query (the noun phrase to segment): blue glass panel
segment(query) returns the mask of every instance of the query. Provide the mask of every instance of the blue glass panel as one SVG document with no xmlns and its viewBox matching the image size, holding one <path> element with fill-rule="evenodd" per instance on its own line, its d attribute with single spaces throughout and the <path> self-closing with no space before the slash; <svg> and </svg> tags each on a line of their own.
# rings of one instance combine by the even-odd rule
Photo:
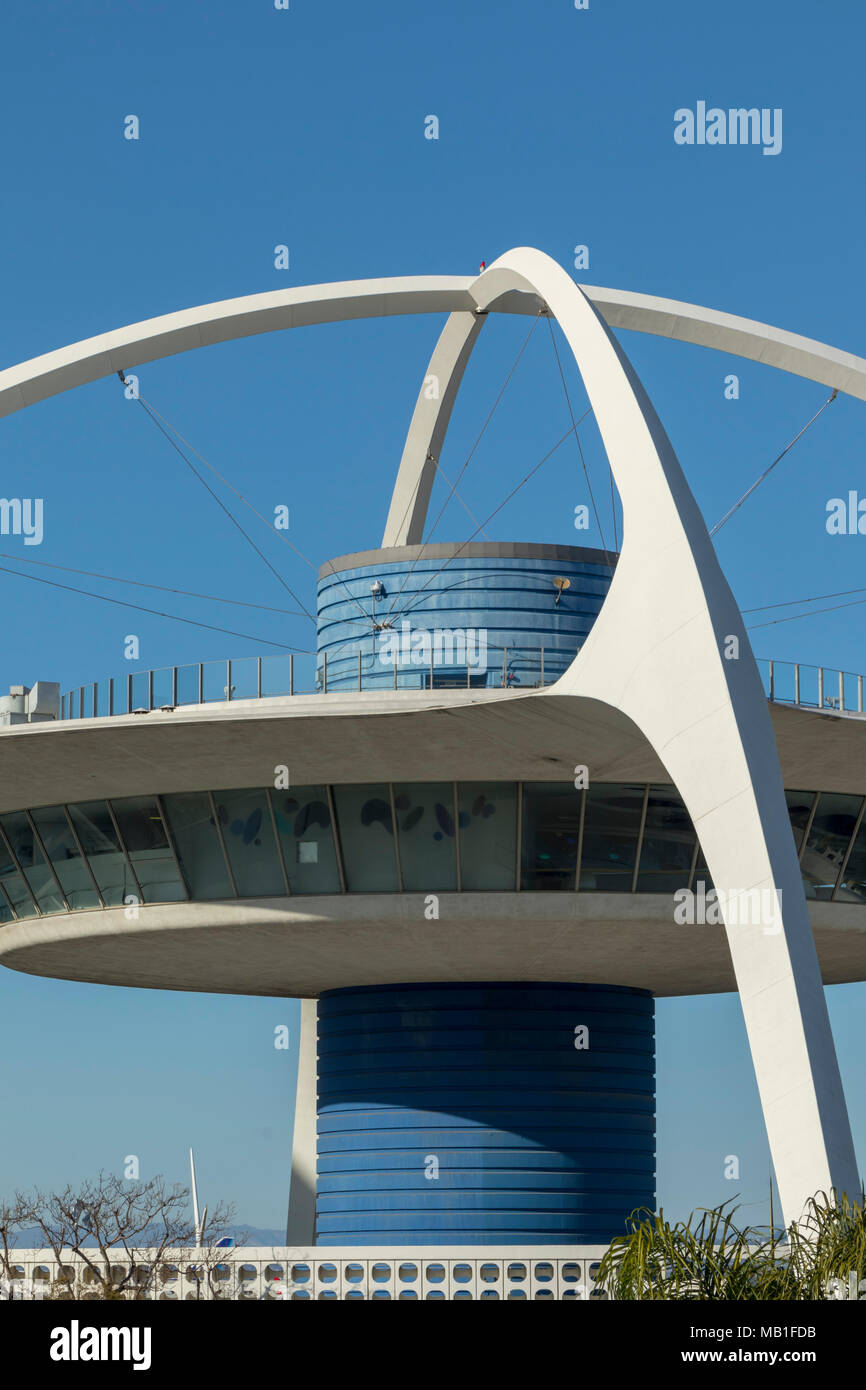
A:
<svg viewBox="0 0 866 1390">
<path fill-rule="evenodd" d="M 169 845 L 157 802 L 154 797 L 144 796 L 112 800 L 111 805 L 118 823 L 121 837 L 136 873 L 144 903 L 174 902 L 185 900 L 183 886 Z"/>
<path fill-rule="evenodd" d="M 595 784 L 588 788 L 581 863 L 580 888 L 585 891 L 631 892 L 645 787 L 641 785 L 621 784 Z"/>
<path fill-rule="evenodd" d="M 397 822 L 401 872 L 404 891 L 457 891 L 457 877 L 453 783 L 414 783 L 394 785 L 394 801 Z"/>
<path fill-rule="evenodd" d="M 207 793 L 181 793 L 168 795 L 163 800 L 167 820 L 175 843 L 179 860 L 191 897 L 198 900 L 211 900 L 231 898 L 235 896 L 229 877 Z M 224 810 L 219 821 L 225 831 L 228 824 L 228 812 Z"/>
<path fill-rule="evenodd" d="M 213 661 L 203 663 L 203 693 L 205 702 L 225 702 L 228 697 L 228 661 Z"/>
<path fill-rule="evenodd" d="M 146 670 L 132 673 L 131 685 L 132 689 L 130 713 L 136 710 L 150 710 L 150 695 L 149 674 Z"/>
<path fill-rule="evenodd" d="M 34 811 L 32 815 L 41 840 L 72 911 L 96 908 L 101 906 L 85 861 L 76 843 L 62 806 L 55 806 Z"/>
<path fill-rule="evenodd" d="M 291 677 L 291 662 L 289 656 L 267 656 L 262 659 L 262 696 L 269 696 L 286 695 L 290 693 Z"/>
<path fill-rule="evenodd" d="M 398 890 L 393 827 L 388 784 L 384 784 L 334 786 L 335 807 L 348 891 L 369 892 L 390 892 Z"/>
<path fill-rule="evenodd" d="M 284 896 L 285 890 L 267 797 L 264 790 L 215 791 L 214 798 L 226 848 L 239 896 Z"/>
<path fill-rule="evenodd" d="M 846 867 L 844 875 L 837 891 L 837 900 L 863 903 L 866 899 L 866 816 L 859 827 Z"/>
<path fill-rule="evenodd" d="M 49 864 L 36 841 L 32 828 L 23 812 L 17 812 L 0 817 L 7 836 L 42 913 L 48 915 L 65 911 L 63 901 Z"/>
<path fill-rule="evenodd" d="M 177 667 L 177 705 L 199 704 L 199 666 L 194 663 Z"/>
<path fill-rule="evenodd" d="M 821 793 L 805 849 L 801 858 L 801 870 L 806 886 L 807 896 L 822 899 L 831 898 L 863 801 L 863 796 L 843 794 Z"/>
<path fill-rule="evenodd" d="M 173 696 L 173 667 L 156 669 L 152 675 L 153 708 L 158 709 L 164 706 L 170 706 L 174 703 Z"/>
<path fill-rule="evenodd" d="M 129 864 L 119 844 L 106 801 L 93 801 L 69 805 L 68 810 L 77 834 L 106 906 L 122 905 L 127 897 L 139 898 L 139 888 Z"/>
<path fill-rule="evenodd" d="M 258 663 L 256 658 L 251 657 L 233 660 L 229 663 L 231 676 L 231 699 L 236 700 L 257 698 L 258 679 Z"/>
<path fill-rule="evenodd" d="M 681 799 L 673 787 L 655 787 L 650 789 L 637 883 L 637 892 L 674 892 L 688 887 L 696 836 L 691 819 Z"/>
<path fill-rule="evenodd" d="M 281 850 L 292 894 L 331 894 L 341 892 L 341 887 L 326 787 L 319 785 L 297 787 L 282 791 L 271 791 L 271 797 Z"/>
<path fill-rule="evenodd" d="M 0 881 L 11 904 L 19 918 L 37 917 L 37 910 L 22 874 L 18 871 L 1 837 L 0 839 Z"/>
<path fill-rule="evenodd" d="M 786 795 L 786 800 L 796 847 L 799 854 L 805 831 L 808 824 L 815 798 L 815 792 L 787 790 Z"/>
<path fill-rule="evenodd" d="M 463 891 L 514 891 L 516 883 L 517 784 L 504 782 L 467 782 L 458 785 L 461 882 Z"/>
<path fill-rule="evenodd" d="M 572 783 L 525 783 L 523 789 L 522 868 L 521 884 L 524 891 L 574 891 L 581 804 L 581 792 L 575 789 Z"/>
</svg>

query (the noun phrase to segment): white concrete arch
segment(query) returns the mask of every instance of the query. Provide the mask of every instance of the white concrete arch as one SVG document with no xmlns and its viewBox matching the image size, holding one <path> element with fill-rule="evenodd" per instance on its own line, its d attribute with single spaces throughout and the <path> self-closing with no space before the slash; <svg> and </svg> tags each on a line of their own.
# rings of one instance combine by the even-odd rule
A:
<svg viewBox="0 0 866 1390">
<path fill-rule="evenodd" d="M 632 292 L 581 285 L 582 294 L 593 303 L 609 327 L 643 332 L 720 351 L 782 370 L 866 401 L 866 360 L 808 338 L 755 321 L 687 303 Z M 382 542 L 383 548 L 421 543 L 435 468 L 450 420 L 454 402 L 485 317 L 464 311 L 453 311 L 431 357 L 406 439 Z M 538 297 L 513 291 L 506 299 L 510 312 L 537 313 Z M 438 398 L 430 396 L 426 384 L 432 380 L 438 384 Z M 503 312 L 502 303 L 491 305 L 491 311 Z M 480 304 L 474 285 L 471 297 Z"/>
<path fill-rule="evenodd" d="M 266 332 L 373 317 L 422 313 L 436 313 L 475 308 L 468 291 L 473 277 L 430 276 L 367 280 L 298 287 L 215 302 L 132 324 L 40 356 L 0 372 L 0 418 L 64 391 L 174 354 Z"/>
<path fill-rule="evenodd" d="M 519 249 L 502 257 L 478 280 L 473 292 L 483 310 L 508 291 L 536 292 L 556 316 L 580 370 L 622 499 L 624 543 L 608 596 L 581 652 L 546 697 L 580 696 L 598 699 L 628 715 L 657 751 L 692 816 L 715 886 L 727 893 L 779 890 L 782 903 L 766 925 L 734 926 L 732 906 L 726 910 L 726 927 L 786 1220 L 798 1219 L 809 1196 L 834 1187 L 853 1196 L 860 1190 L 853 1144 L 768 710 L 746 631 L 675 453 L 643 387 L 600 312 L 560 266 L 538 251 Z M 738 646 L 738 659 L 724 659 L 733 640 Z"/>
<path fill-rule="evenodd" d="M 0 371 L 0 418 L 70 389 L 173 354 L 267 332 L 370 317 L 423 313 L 474 314 L 478 308 L 473 276 L 430 276 L 375 279 L 297 287 L 223 300 L 142 321 L 58 349 Z M 582 289 L 610 325 L 709 347 L 773 366 L 866 401 L 866 361 L 854 355 L 762 323 L 683 302 L 620 290 L 588 286 Z M 537 296 L 520 292 L 506 295 L 493 306 L 498 313 L 534 314 L 538 309 Z"/>
<path fill-rule="evenodd" d="M 726 924 L 786 1219 L 796 1219 L 809 1195 L 832 1186 L 855 1195 L 859 1186 L 847 1114 L 784 797 L 772 728 L 745 630 L 681 468 L 647 395 L 605 320 L 749 356 L 866 399 L 866 362 L 809 340 L 692 306 L 613 291 L 581 290 L 561 267 L 538 251 L 510 251 L 479 278 L 439 277 L 352 282 L 251 296 L 172 314 L 76 344 L 0 373 L 0 414 L 6 414 L 73 387 L 171 354 L 259 332 L 378 315 L 427 312 L 459 313 L 439 340 L 446 384 L 438 409 L 422 421 L 429 434 L 423 458 L 415 454 L 416 477 L 402 476 L 409 519 L 427 501 L 428 455 L 441 437 L 475 335 L 477 312 L 537 313 L 540 302 L 556 314 L 580 369 L 623 501 L 624 547 L 607 600 L 584 648 L 564 677 L 540 698 L 556 699 L 576 695 L 597 699 L 627 715 L 655 748 L 693 816 L 714 882 L 722 890 L 780 890 L 785 908 L 773 918 L 772 932 Z M 739 660 L 725 660 L 721 652 L 729 636 L 739 641 Z"/>
</svg>

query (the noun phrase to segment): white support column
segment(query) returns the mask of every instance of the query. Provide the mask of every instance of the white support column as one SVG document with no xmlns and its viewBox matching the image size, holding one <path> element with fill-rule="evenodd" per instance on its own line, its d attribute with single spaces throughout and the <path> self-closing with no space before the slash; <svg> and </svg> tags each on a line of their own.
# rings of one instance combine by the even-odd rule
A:
<svg viewBox="0 0 866 1390">
<path fill-rule="evenodd" d="M 301 1004 L 301 1021 L 296 1098 L 292 1145 L 290 1192 L 286 1240 L 289 1247 L 305 1247 L 314 1245 L 317 1163 L 317 999 L 302 999 Z"/>
<path fill-rule="evenodd" d="M 430 361 L 413 415 L 398 473 L 382 543 L 383 548 L 420 544 L 438 459 L 465 369 L 485 319 L 484 315 L 467 312 L 454 312 L 449 316 Z"/>
<path fill-rule="evenodd" d="M 624 546 L 606 601 L 582 649 L 567 672 L 543 697 L 559 701 L 575 694 L 599 699 L 629 716 L 659 754 L 693 818 L 716 889 L 731 895 L 778 891 L 782 906 L 767 920 L 738 925 L 729 906 L 724 917 L 786 1222 L 799 1219 L 809 1197 L 832 1188 L 856 1198 L 859 1186 L 854 1149 L 767 704 L 743 622 L 673 448 L 637 375 L 599 312 L 560 266 L 538 251 L 520 249 L 501 257 L 472 287 L 480 308 L 491 308 L 502 294 L 535 289 L 556 315 L 580 369 L 623 503 Z"/>
</svg>

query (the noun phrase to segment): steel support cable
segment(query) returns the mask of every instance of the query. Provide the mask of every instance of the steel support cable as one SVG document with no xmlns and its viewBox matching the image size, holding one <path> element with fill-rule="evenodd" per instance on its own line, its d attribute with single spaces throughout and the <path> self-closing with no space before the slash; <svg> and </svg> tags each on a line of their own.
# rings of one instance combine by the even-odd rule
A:
<svg viewBox="0 0 866 1390">
<path fill-rule="evenodd" d="M 456 485 L 452 485 L 442 469 L 438 461 L 434 455 L 427 453 L 427 460 L 432 463 L 435 471 L 441 476 L 444 481 L 453 491 L 458 500 L 472 520 L 477 523 L 477 519 L 462 496 L 456 489 Z M 414 501 L 422 480 L 419 476 L 414 492 L 406 506 L 400 525 L 402 526 Z"/>
<path fill-rule="evenodd" d="M 137 398 L 141 404 L 144 404 L 155 424 L 161 421 L 163 425 L 175 435 L 225 486 L 237 496 L 239 500 L 254 513 L 266 525 L 272 530 L 277 537 L 292 549 L 294 553 L 316 572 L 316 566 L 298 547 L 294 545 L 282 531 L 275 527 L 271 521 L 266 517 L 227 479 L 189 442 L 173 424 L 169 421 L 148 401 L 139 395 Z M 345 589 L 348 596 L 363 615 L 366 621 L 370 620 L 362 606 L 348 588 L 345 581 L 341 578 L 336 570 L 334 570 L 332 561 L 328 561 L 329 571 L 337 577 Z M 312 621 L 316 621 L 312 614 L 310 614 L 301 601 L 296 595 L 291 594 L 301 606 L 305 615 Z M 173 440 L 170 440 L 173 446 L 181 455 L 192 469 L 192 466 L 175 444 Z M 192 471 L 199 477 L 194 467 Z M 233 521 L 235 520 L 231 514 L 227 512 Z M 199 480 L 203 482 L 203 485 L 207 486 L 203 479 Z M 161 433 L 166 433 L 164 428 Z M 235 521 L 235 526 L 239 524 Z M 251 540 L 249 544 L 254 544 Z M 284 583 L 284 587 L 289 588 Z M 121 373 L 121 379 L 124 379 Z M 287 590 L 292 593 L 291 589 Z M 215 500 L 220 501 L 216 497 Z M 210 494 L 215 497 L 215 494 Z"/>
<path fill-rule="evenodd" d="M 837 397 L 838 392 L 835 388 L 823 405 L 741 497 L 709 532 L 710 537 L 715 536 L 726 523 L 740 508 L 749 497 L 787 454 Z"/>
<path fill-rule="evenodd" d="M 435 470 L 442 478 L 474 523 L 478 525 L 478 519 L 474 514 L 465 499 L 461 496 L 457 490 L 456 483 L 452 484 L 442 469 L 437 459 L 429 455 L 430 460 L 433 464 Z M 482 534 L 484 534 L 482 526 Z"/>
<path fill-rule="evenodd" d="M 0 572 L 77 594 L 90 597 L 120 607 L 133 610 L 173 621 L 280 648 L 282 650 L 306 654 L 315 654 L 305 649 L 253 635 L 155 610 L 125 601 L 81 589 L 41 577 L 11 569 L 7 566 L 0 566 Z"/>
<path fill-rule="evenodd" d="M 748 625 L 748 630 L 795 621 L 835 611 L 839 611 L 846 608 L 866 604 L 866 599 L 859 599 L 846 604 L 835 605 L 798 614 Z M 758 610 L 745 610 L 749 612 Z"/>
<path fill-rule="evenodd" d="M 144 398 L 138 396 L 138 401 L 142 408 L 166 440 L 182 459 L 193 474 L 244 538 L 284 589 L 293 597 L 309 620 L 315 622 L 313 615 L 308 611 L 300 598 L 285 581 L 261 550 L 203 477 L 173 438 L 167 429 L 156 416 Z"/>
<path fill-rule="evenodd" d="M 191 591 L 186 591 L 136 580 L 106 575 L 101 573 L 85 571 L 72 567 L 58 565 L 0 551 L 0 559 L 10 559 L 18 563 L 26 563 L 84 577 L 93 577 L 110 582 L 145 588 L 153 590 L 225 604 L 285 615 L 308 616 L 300 610 L 290 610 Z"/>
<path fill-rule="evenodd" d="M 493 519 L 540 468 L 562 445 L 591 411 L 590 406 L 575 424 L 568 429 L 565 433 L 511 491 L 499 505 L 488 516 L 483 523 L 484 527 Z M 414 596 L 417 601 L 431 583 L 457 558 L 478 533 L 479 528 L 466 539 L 457 549 L 430 577 L 427 582 Z M 404 619 L 418 604 L 414 602 L 396 616 Z"/>
<path fill-rule="evenodd" d="M 407 583 L 430 541 L 458 485 L 481 441 L 528 345 L 543 311 L 539 311 L 534 320 L 472 447 L 463 464 L 434 522 L 421 546 L 419 553 L 409 570 L 386 616 L 390 619 Z M 485 523 L 477 527 L 475 535 L 484 529 Z M 410 502 L 404 513 L 403 522 L 408 513 Z"/>
<path fill-rule="evenodd" d="M 866 588 L 859 587 L 854 589 L 845 591 L 838 591 L 833 593 L 808 597 L 801 600 L 797 600 L 761 605 L 748 609 L 741 610 L 742 614 L 747 614 L 803 604 L 817 602 L 838 597 L 848 597 L 852 594 L 866 593 Z"/>
<path fill-rule="evenodd" d="M 465 500 L 457 490 L 456 485 L 451 483 L 435 456 L 428 453 L 427 460 L 433 464 L 435 472 L 439 474 L 474 523 L 478 524 L 478 520 Z M 401 523 L 401 528 L 412 504 L 422 481 L 419 477 L 413 496 L 407 504 Z"/>
<path fill-rule="evenodd" d="M 575 437 L 595 517 L 602 543 L 602 547 L 607 558 L 609 554 L 585 459 L 577 430 L 574 414 L 554 333 L 552 321 L 548 314 L 548 322 L 550 335 Z M 614 496 L 612 469 L 610 471 L 612 500 Z M 614 509 L 614 533 L 616 539 L 616 522 Z M 612 566 L 608 557 L 608 567 L 613 574 Z"/>
</svg>

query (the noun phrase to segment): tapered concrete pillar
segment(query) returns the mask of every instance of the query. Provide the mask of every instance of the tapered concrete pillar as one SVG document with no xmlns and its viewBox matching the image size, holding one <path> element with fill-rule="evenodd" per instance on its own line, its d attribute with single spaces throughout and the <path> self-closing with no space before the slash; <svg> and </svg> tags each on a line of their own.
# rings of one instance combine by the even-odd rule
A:
<svg viewBox="0 0 866 1390">
<path fill-rule="evenodd" d="M 798 1220 L 812 1195 L 833 1188 L 854 1198 L 861 1190 L 851 1132 L 767 705 L 744 625 L 678 460 L 641 382 L 598 309 L 560 266 L 538 251 L 522 248 L 502 256 L 471 286 L 477 309 L 489 312 L 515 292 L 536 296 L 537 307 L 556 315 L 582 376 L 622 502 L 624 544 L 603 609 L 571 668 L 543 694 L 553 704 L 575 696 L 595 698 L 628 715 L 658 753 L 693 819 L 714 885 L 725 897 L 724 919 L 786 1222 Z M 456 388 L 478 334 L 478 322 L 468 313 L 452 313 L 431 361 L 442 403 L 418 404 L 401 464 L 386 534 L 391 544 L 422 532 L 429 495 L 430 455 L 440 451 Z M 749 922 L 740 905 L 754 895 L 768 894 L 777 903 L 771 922 Z M 443 377 L 451 363 L 454 382 Z"/>
<path fill-rule="evenodd" d="M 317 1040 L 318 1006 L 316 999 L 303 999 L 301 1003 L 301 1021 L 296 1098 L 292 1145 L 290 1191 L 286 1239 L 289 1246 L 312 1246 L 315 1242 L 317 1111 Z"/>
</svg>

